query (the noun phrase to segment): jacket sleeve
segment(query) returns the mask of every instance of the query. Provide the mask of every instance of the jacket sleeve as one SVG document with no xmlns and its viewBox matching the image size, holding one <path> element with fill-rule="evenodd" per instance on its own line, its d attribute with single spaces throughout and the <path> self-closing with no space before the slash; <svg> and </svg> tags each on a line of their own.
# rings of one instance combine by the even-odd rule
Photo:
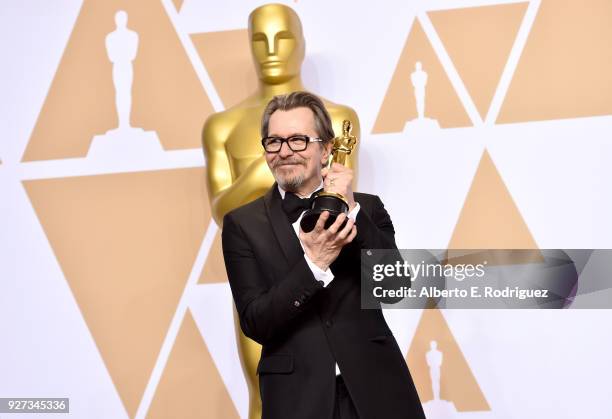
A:
<svg viewBox="0 0 612 419">
<path fill-rule="evenodd" d="M 379 197 L 372 195 L 368 207 L 369 211 L 359 211 L 356 221 L 357 229 L 357 235 L 355 239 L 360 249 L 385 249 L 388 251 L 382 252 L 375 252 L 378 256 L 371 258 L 361 258 L 362 298 L 362 304 L 370 308 L 381 308 L 381 300 L 373 296 L 373 290 L 376 283 L 370 280 L 364 280 L 365 277 L 371 277 L 374 264 L 388 264 L 393 265 L 399 261 L 403 261 L 402 255 L 398 249 L 395 240 L 395 231 L 390 217 Z M 411 288 L 411 280 L 403 284 Z"/>
<path fill-rule="evenodd" d="M 357 234 L 356 239 L 361 249 L 397 249 L 394 236 L 395 232 L 391 219 L 382 202 L 378 196 L 372 196 L 372 208 L 369 212 L 360 210 L 355 223 L 357 227 Z"/>
<path fill-rule="evenodd" d="M 317 281 L 304 258 L 298 258 L 295 264 L 284 274 L 284 278 L 270 286 L 261 267 L 256 258 L 250 243 L 240 226 L 230 213 L 224 217 L 222 236 L 222 245 L 226 268 L 230 285 L 240 322 L 241 328 L 245 335 L 259 343 L 264 344 L 272 341 L 284 332 L 297 316 L 308 308 L 308 300 L 318 291 L 323 288 L 323 284 Z"/>
</svg>

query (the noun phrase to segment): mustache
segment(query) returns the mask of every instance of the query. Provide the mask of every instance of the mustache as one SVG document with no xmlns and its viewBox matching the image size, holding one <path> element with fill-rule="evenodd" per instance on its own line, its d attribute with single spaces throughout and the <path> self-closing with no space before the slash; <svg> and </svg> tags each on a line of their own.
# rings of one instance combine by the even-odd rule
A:
<svg viewBox="0 0 612 419">
<path fill-rule="evenodd" d="M 283 165 L 302 165 L 306 164 L 304 159 L 294 158 L 287 158 L 289 159 L 276 160 L 278 161 L 274 162 L 273 167 L 276 168 Z"/>
</svg>

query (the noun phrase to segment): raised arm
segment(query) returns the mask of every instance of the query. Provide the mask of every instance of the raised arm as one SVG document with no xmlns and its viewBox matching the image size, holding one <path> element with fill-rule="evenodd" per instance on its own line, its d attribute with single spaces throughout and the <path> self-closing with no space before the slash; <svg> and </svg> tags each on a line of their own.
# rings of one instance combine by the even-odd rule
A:
<svg viewBox="0 0 612 419">
<path fill-rule="evenodd" d="M 395 238 L 395 231 L 391 219 L 382 202 L 378 196 L 372 196 L 373 202 L 373 206 L 371 215 L 364 211 L 360 211 L 356 218 L 357 232 L 356 240 L 361 249 L 397 249 Z"/>
</svg>

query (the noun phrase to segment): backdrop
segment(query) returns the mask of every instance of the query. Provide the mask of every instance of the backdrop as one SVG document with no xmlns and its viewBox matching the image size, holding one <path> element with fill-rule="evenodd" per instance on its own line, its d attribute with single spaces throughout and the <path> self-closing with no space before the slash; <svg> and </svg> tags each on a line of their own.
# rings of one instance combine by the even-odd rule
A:
<svg viewBox="0 0 612 419">
<path fill-rule="evenodd" d="M 262 1 L 154 0 L 6 0 L 0 6 L 0 134 L 0 397 L 70 397 L 71 418 L 246 418 L 247 392 L 236 352 L 231 296 L 221 258 L 219 230 L 209 214 L 200 132 L 206 116 L 237 103 L 256 87 L 246 31 L 248 13 Z M 284 2 L 295 9 L 303 23 L 307 49 L 302 78 L 309 89 L 358 111 L 362 129 L 358 190 L 380 194 L 394 221 L 400 248 L 490 247 L 573 248 L 612 248 L 612 143 L 612 3 L 608 0 L 426 0 L 374 2 L 297 0 Z M 460 418 L 610 418 L 612 313 L 606 310 L 512 311 L 459 310 L 393 311 L 385 313 L 408 362 L 423 403 L 433 398 L 426 357 L 432 339 L 442 354 L 441 398 L 453 402 Z M 107 35 L 116 31 L 116 11 L 127 11 L 127 26 L 139 39 L 133 67 L 129 65 L 129 38 L 106 42 Z M 116 95 L 131 108 L 131 130 L 117 132 Z M 418 118 L 415 91 L 425 98 L 424 117 Z"/>
</svg>

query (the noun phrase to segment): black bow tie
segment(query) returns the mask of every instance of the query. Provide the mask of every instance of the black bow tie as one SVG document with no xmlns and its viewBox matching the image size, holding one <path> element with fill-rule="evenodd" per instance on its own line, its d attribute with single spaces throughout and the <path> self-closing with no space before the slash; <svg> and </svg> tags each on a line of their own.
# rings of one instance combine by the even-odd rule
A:
<svg viewBox="0 0 612 419">
<path fill-rule="evenodd" d="M 313 200 L 322 189 L 313 193 L 310 198 L 301 198 L 294 194 L 295 193 L 287 192 L 285 193 L 285 197 L 282 201 L 282 207 L 292 225 L 296 221 L 303 212 L 311 208 Z"/>
</svg>

